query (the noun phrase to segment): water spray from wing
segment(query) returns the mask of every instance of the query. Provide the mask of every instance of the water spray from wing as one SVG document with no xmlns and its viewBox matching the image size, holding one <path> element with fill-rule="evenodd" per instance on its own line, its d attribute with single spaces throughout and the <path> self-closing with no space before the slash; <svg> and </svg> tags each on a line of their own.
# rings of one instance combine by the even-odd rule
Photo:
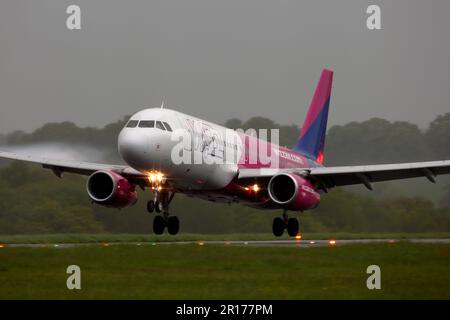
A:
<svg viewBox="0 0 450 320">
<path fill-rule="evenodd" d="M 97 162 L 101 163 L 106 162 L 112 163 L 111 158 L 112 153 L 110 149 L 106 148 L 95 148 L 92 146 L 77 144 L 71 145 L 60 143 L 36 143 L 38 144 L 26 145 L 9 145 L 1 146 L 0 149 L 4 151 L 12 152 L 24 155 L 28 155 L 38 157 L 44 157 L 48 159 L 53 159 L 75 161 Z"/>
</svg>

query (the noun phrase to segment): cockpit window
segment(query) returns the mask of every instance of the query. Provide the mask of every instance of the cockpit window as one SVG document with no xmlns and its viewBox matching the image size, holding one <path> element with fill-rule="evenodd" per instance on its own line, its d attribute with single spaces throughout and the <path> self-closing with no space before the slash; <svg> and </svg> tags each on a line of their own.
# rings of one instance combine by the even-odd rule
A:
<svg viewBox="0 0 450 320">
<path fill-rule="evenodd" d="M 167 122 L 163 122 L 164 125 L 167 130 L 168 131 L 172 132 L 172 128 L 170 126 Z"/>
<path fill-rule="evenodd" d="M 137 127 L 138 123 L 138 121 L 136 120 L 131 120 L 127 123 L 126 127 L 129 128 L 133 128 Z"/>
<path fill-rule="evenodd" d="M 156 128 L 163 130 L 165 130 L 165 129 L 161 121 L 156 121 Z"/>
<path fill-rule="evenodd" d="M 155 128 L 166 131 L 172 131 L 172 129 L 169 124 L 168 125 L 165 121 L 164 124 L 160 121 L 148 120 L 140 120 L 138 126 L 141 128 Z M 127 127 L 136 127 L 138 121 L 132 120 L 136 123 L 130 123 L 133 121 L 130 121 L 127 125 Z"/>
<path fill-rule="evenodd" d="M 144 120 L 139 122 L 139 127 L 142 128 L 153 128 L 155 124 L 155 121 L 153 120 Z"/>
</svg>

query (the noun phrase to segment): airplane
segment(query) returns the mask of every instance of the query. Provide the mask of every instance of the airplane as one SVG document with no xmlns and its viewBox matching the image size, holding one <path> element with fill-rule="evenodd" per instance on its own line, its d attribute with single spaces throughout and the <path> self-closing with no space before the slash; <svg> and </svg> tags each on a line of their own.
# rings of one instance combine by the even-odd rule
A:
<svg viewBox="0 0 450 320">
<path fill-rule="evenodd" d="M 333 76 L 333 70 L 323 69 L 298 138 L 292 149 L 286 148 L 243 132 L 234 130 L 167 108 L 148 108 L 133 114 L 118 136 L 118 150 L 126 165 L 103 164 L 50 159 L 0 151 L 0 158 L 38 163 L 59 177 L 65 172 L 87 176 L 86 191 L 92 202 L 106 207 L 123 208 L 134 205 L 138 198 L 136 187 L 149 188 L 153 194 L 153 199 L 147 202 L 147 210 L 151 213 L 156 212 L 153 222 L 154 234 L 162 235 L 167 227 L 168 234 L 177 235 L 180 227 L 179 219 L 170 213 L 169 207 L 176 193 L 215 202 L 233 204 L 237 203 L 263 210 L 281 210 L 282 214 L 273 220 L 272 229 L 274 236 L 281 237 L 285 231 L 293 237 L 299 234 L 299 223 L 297 217 L 289 217 L 289 212 L 301 212 L 316 208 L 324 194 L 334 187 L 360 184 L 371 190 L 374 182 L 420 177 L 424 177 L 434 184 L 437 175 L 450 173 L 450 160 L 424 162 L 330 167 L 324 166 L 324 150 Z M 266 150 L 272 161 L 264 161 L 260 156 L 261 149 Z"/>
</svg>

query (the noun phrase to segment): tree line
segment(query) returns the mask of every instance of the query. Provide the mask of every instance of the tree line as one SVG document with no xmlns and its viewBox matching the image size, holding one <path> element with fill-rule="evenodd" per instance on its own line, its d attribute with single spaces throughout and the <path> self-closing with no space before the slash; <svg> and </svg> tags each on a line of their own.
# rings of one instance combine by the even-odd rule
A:
<svg viewBox="0 0 450 320">
<path fill-rule="evenodd" d="M 126 233 L 151 233 L 152 215 L 146 213 L 145 204 L 150 197 L 149 192 L 140 192 L 140 199 L 136 207 L 120 210 L 109 209 L 90 203 L 85 190 L 85 178 L 68 174 L 61 180 L 38 166 L 15 162 L 3 162 L 0 172 L 0 234 L 128 232 Z M 300 214 L 301 230 L 305 232 L 343 231 L 350 232 L 439 232 L 450 231 L 450 186 L 444 177 L 437 186 L 432 187 L 423 179 L 416 179 L 409 182 L 375 184 L 375 192 L 370 193 L 359 187 L 351 188 L 337 188 L 325 195 L 317 210 Z M 328 131 L 326 145 L 326 165 L 337 165 L 450 159 L 450 113 L 437 117 L 424 131 L 413 124 L 405 122 L 391 122 L 378 118 L 331 127 Z M 206 233 L 257 232 L 270 232 L 271 220 L 279 213 L 275 211 L 260 211 L 242 206 L 217 204 L 176 195 L 171 209 L 182 219 L 182 231 Z M 108 162 L 120 161 L 116 149 L 117 135 L 126 122 L 126 118 L 101 128 L 81 128 L 70 122 L 47 124 L 31 133 L 18 131 L 2 136 L 0 140 L 7 146 L 28 145 L 46 142 L 66 143 L 72 146 L 81 145 L 101 146 L 108 150 L 104 160 Z M 245 121 L 230 119 L 224 124 L 231 128 L 280 128 L 280 144 L 290 146 L 294 144 L 300 129 L 295 125 L 280 125 L 267 118 L 255 117 Z M 414 189 L 418 192 L 408 194 L 403 191 Z"/>
</svg>

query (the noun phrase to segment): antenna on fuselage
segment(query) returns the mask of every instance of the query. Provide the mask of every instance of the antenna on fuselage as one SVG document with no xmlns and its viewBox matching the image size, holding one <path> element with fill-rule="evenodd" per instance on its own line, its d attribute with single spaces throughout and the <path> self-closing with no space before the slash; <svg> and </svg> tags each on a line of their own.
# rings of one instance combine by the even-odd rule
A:
<svg viewBox="0 0 450 320">
<path fill-rule="evenodd" d="M 161 109 L 164 109 L 164 100 L 162 100 Z"/>
</svg>

